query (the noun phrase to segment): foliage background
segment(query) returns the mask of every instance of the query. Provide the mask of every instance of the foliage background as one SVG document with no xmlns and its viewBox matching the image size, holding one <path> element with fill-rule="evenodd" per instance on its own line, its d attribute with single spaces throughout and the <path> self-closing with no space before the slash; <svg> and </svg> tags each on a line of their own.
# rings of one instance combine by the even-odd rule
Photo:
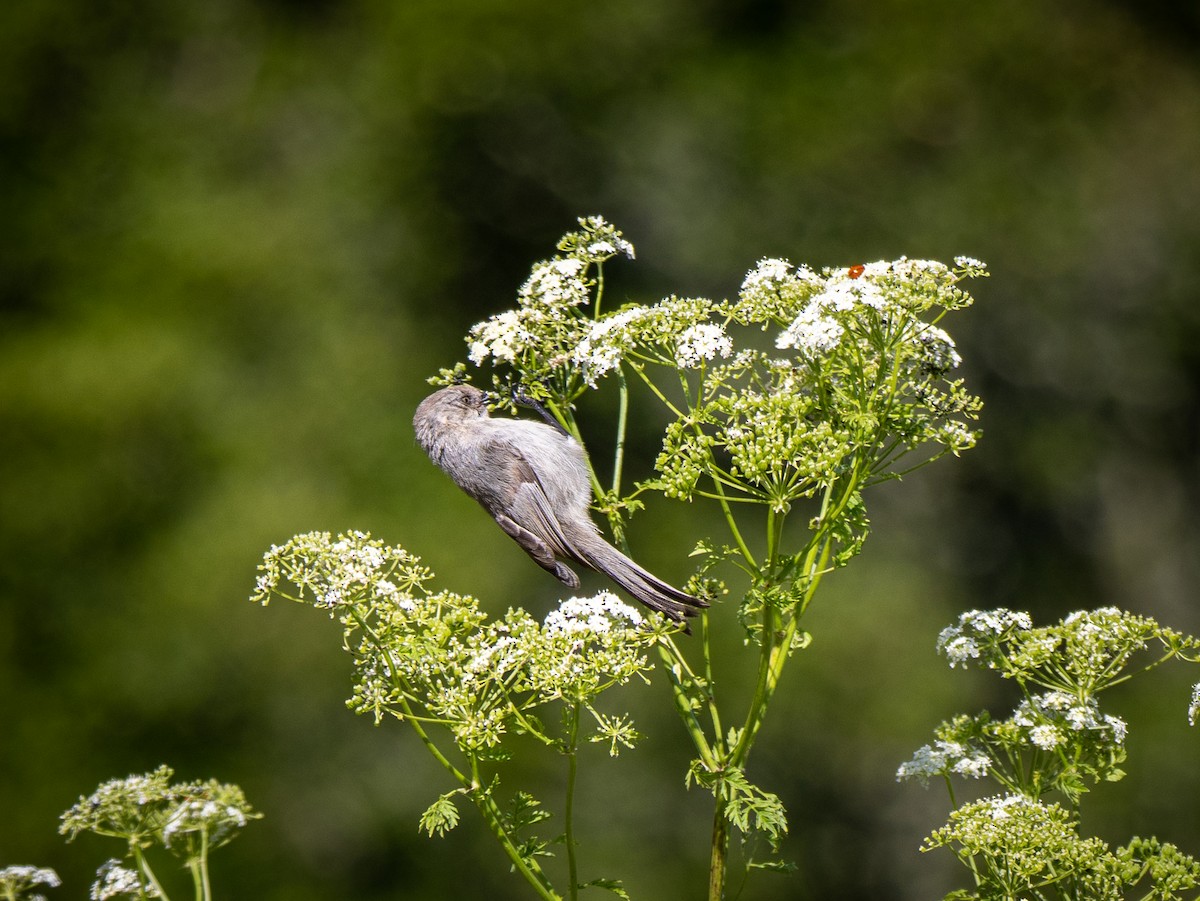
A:
<svg viewBox="0 0 1200 901">
<path fill-rule="evenodd" d="M 1045 617 L 1111 603 L 1199 632 L 1200 498 L 1200 14 L 1187 4 L 1101 0 L 1024 3 L 615 0 L 589 4 L 540 0 L 211 0 L 201 4 L 22 0 L 0 6 L 0 823 L 0 862 L 55 866 L 68 884 L 55 896 L 80 897 L 106 851 L 100 842 L 61 846 L 56 815 L 102 780 L 171 763 L 181 777 L 237 781 L 266 817 L 216 859 L 219 894 L 266 899 L 516 897 L 519 886 L 475 823 L 437 842 L 416 835 L 416 815 L 445 787 L 410 735 L 347 714 L 348 666 L 333 625 L 298 608 L 247 604 L 260 552 L 300 530 L 362 528 L 423 555 L 448 587 L 543 611 L 557 588 L 419 454 L 408 423 L 428 374 L 462 356 L 470 323 L 509 305 L 528 269 L 581 214 L 604 214 L 638 246 L 638 262 L 611 266 L 609 296 L 730 295 L 762 255 L 828 266 L 899 256 L 986 259 L 994 278 L 975 286 L 978 306 L 946 324 L 961 346 L 970 385 L 987 400 L 980 448 L 881 491 L 871 511 L 877 529 L 857 565 L 830 581 L 811 615 L 815 642 L 789 674 L 753 763 L 756 777 L 788 802 L 798 877 L 757 876 L 745 898 L 930 898 L 950 886 L 950 861 L 915 850 L 944 812 L 940 793 L 893 783 L 894 770 L 947 714 L 1011 702 L 1002 687 L 947 671 L 932 651 L 936 631 L 964 608 L 1008 605 Z M 662 686 L 637 692 L 645 746 L 614 764 L 598 752 L 581 785 L 595 873 L 623 877 L 636 898 L 696 898 L 702 893 L 709 803 L 681 789 L 686 753 Z M 1113 841 L 1148 832 L 1199 853 L 1200 737 L 1184 723 L 1190 674 L 1180 671 L 1116 695 L 1131 728 L 1129 779 L 1098 794 L 1084 826 Z M 650 567 L 679 580 L 701 511 L 662 503 L 634 524 L 632 546 Z M 653 458 L 656 422 L 642 422 L 631 467 L 644 474 Z M 558 773 L 527 773 L 553 799 Z"/>
</svg>

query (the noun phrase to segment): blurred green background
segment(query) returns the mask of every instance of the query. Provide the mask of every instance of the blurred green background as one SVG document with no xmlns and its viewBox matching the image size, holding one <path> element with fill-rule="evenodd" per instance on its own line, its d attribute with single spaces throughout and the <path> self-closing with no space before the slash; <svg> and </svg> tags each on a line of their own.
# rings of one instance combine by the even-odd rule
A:
<svg viewBox="0 0 1200 901">
<path fill-rule="evenodd" d="M 335 624 L 292 604 L 259 609 L 246 602 L 263 549 L 302 530 L 361 528 L 422 555 L 448 587 L 543 612 L 558 589 L 414 448 L 409 421 L 429 374 L 461 357 L 470 324 L 512 304 L 517 285 L 580 215 L 604 214 L 638 246 L 638 261 L 610 266 L 609 297 L 730 296 L 759 257 L 777 255 L 818 266 L 896 257 L 978 256 L 994 276 L 973 286 L 978 305 L 946 323 L 965 357 L 964 373 L 986 402 L 981 447 L 867 497 L 876 530 L 856 564 L 829 581 L 812 612 L 813 646 L 794 662 L 753 760 L 753 776 L 788 802 L 795 877 L 754 876 L 742 898 L 939 898 L 958 875 L 946 853 L 918 854 L 920 839 L 944 817 L 943 792 L 894 783 L 894 771 L 948 714 L 1011 703 L 1001 686 L 947 668 L 934 652 L 935 633 L 965 608 L 1007 605 L 1046 617 L 1112 603 L 1200 633 L 1195 595 L 1200 557 L 1200 15 L 1195 4 L 1125 0 L 980 3 L 867 0 L 615 0 L 609 3 L 463 0 L 208 0 L 201 2 L 18 0 L 0 8 L 0 862 L 55 866 L 68 884 L 53 897 L 82 898 L 96 866 L 118 849 L 98 840 L 61 845 L 56 816 L 101 781 L 171 763 L 180 777 L 237 781 L 266 816 L 213 861 L 219 897 L 269 899 L 522 898 L 523 888 L 473 817 L 443 841 L 417 836 L 416 817 L 447 785 L 406 730 L 348 714 L 349 668 Z M 711 802 L 682 788 L 688 754 L 662 685 L 632 690 L 646 745 L 613 763 L 598 749 L 583 771 L 585 876 L 619 876 L 637 899 L 701 898 Z M 1113 841 L 1148 832 L 1200 854 L 1200 736 L 1184 718 L 1193 673 L 1181 667 L 1112 693 L 1110 710 L 1130 720 L 1130 778 L 1089 798 L 1085 827 Z M 634 524 L 633 549 L 653 569 L 682 580 L 694 537 L 720 528 L 699 509 L 660 501 Z M 656 449 L 652 421 L 638 428 L 629 475 L 645 476 Z M 562 773 L 535 769 L 523 775 L 553 801 Z M 730 655 L 741 640 L 729 609 L 721 611 Z"/>
</svg>

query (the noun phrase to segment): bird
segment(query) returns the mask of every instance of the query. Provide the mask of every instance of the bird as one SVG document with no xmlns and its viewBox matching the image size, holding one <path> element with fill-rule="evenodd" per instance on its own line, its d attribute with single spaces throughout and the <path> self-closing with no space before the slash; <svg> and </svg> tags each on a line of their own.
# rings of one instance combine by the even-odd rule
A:
<svg viewBox="0 0 1200 901">
<path fill-rule="evenodd" d="M 458 384 L 436 390 L 418 405 L 413 421 L 417 441 L 432 461 L 491 515 L 498 525 L 540 566 L 573 590 L 580 586 L 578 575 L 563 561 L 574 562 L 604 574 L 639 602 L 686 627 L 686 617 L 695 615 L 709 603 L 662 581 L 606 541 L 589 515 L 591 488 L 585 448 L 543 411 L 547 423 L 518 418 L 490 416 L 489 395 L 471 384 Z"/>
</svg>

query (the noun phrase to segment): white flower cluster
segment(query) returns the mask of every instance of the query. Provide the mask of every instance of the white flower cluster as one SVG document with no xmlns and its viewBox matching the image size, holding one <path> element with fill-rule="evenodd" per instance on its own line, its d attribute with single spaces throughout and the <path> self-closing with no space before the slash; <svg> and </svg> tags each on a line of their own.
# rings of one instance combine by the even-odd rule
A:
<svg viewBox="0 0 1200 901">
<path fill-rule="evenodd" d="M 631 306 L 591 323 L 585 335 L 572 352 L 572 361 L 581 368 L 585 379 L 591 385 L 595 385 L 598 378 L 618 368 L 626 351 L 633 346 L 636 339 L 635 325 L 650 315 L 650 309 L 640 306 Z"/>
<path fill-rule="evenodd" d="M 581 229 L 564 236 L 559 245 L 562 255 L 537 263 L 518 291 L 518 307 L 497 314 L 471 328 L 467 339 L 469 359 L 478 366 L 490 360 L 497 364 L 518 365 L 534 371 L 523 373 L 528 376 L 541 376 L 554 369 L 570 364 L 575 350 L 586 334 L 588 321 L 578 310 L 590 302 L 595 282 L 590 275 L 591 267 L 619 254 L 633 258 L 635 249 L 615 228 L 601 218 L 594 216 L 579 220 Z"/>
<path fill-rule="evenodd" d="M 11 865 L 0 869 L 0 897 L 25 899 L 25 901 L 47 901 L 44 895 L 26 895 L 25 893 L 38 886 L 42 885 L 53 888 L 61 885 L 61 881 L 54 869 L 25 865 Z"/>
<path fill-rule="evenodd" d="M 676 347 L 676 359 L 683 368 L 697 368 L 704 360 L 713 360 L 717 357 L 727 358 L 732 352 L 732 341 L 726 333 L 723 325 L 712 323 L 699 323 L 688 328 L 680 335 Z"/>
<path fill-rule="evenodd" d="M 89 898 L 93 901 L 107 901 L 111 899 L 123 897 L 140 898 L 145 897 L 152 898 L 161 897 L 157 888 L 151 884 L 143 886 L 136 871 L 124 866 L 116 859 L 110 859 L 97 870 L 97 878 L 91 887 Z"/>
<path fill-rule="evenodd" d="M 1022 701 L 1009 720 L 1022 729 L 1031 744 L 1042 750 L 1051 751 L 1066 743 L 1070 732 L 1089 731 L 1117 745 L 1123 744 L 1127 733 L 1127 724 L 1117 716 L 1100 715 L 1097 702 L 1091 696 L 1081 700 L 1057 689 Z"/>
<path fill-rule="evenodd" d="M 326 609 L 331 616 L 337 616 L 367 594 L 385 600 L 408 610 L 413 608 L 412 589 L 427 581 L 431 575 L 414 556 L 400 548 L 389 547 L 364 532 L 352 531 L 335 537 L 328 532 L 312 532 L 296 536 L 283 546 L 275 545 L 263 556 L 251 601 L 266 605 L 274 594 L 301 602 L 311 597 L 315 606 Z M 300 589 L 294 598 L 282 591 L 287 582 Z"/>
<path fill-rule="evenodd" d="M 1197 683 L 1193 688 L 1191 699 L 1188 711 L 1188 720 L 1190 725 L 1195 725 L 1197 718 L 1200 717 L 1200 683 Z"/>
<path fill-rule="evenodd" d="M 991 611 L 970 610 L 960 615 L 958 623 L 947 627 L 940 632 L 937 641 L 937 650 L 946 655 L 951 668 L 960 665 L 965 667 L 968 661 L 980 657 L 982 642 L 990 642 L 1012 630 L 1028 630 L 1032 628 L 1032 621 L 1028 613 L 999 608 Z M 989 668 L 994 665 L 989 661 Z"/>
<path fill-rule="evenodd" d="M 473 327 L 469 344 L 469 358 L 476 366 L 481 365 L 490 357 L 498 362 L 511 363 L 515 362 L 531 337 L 531 333 L 518 310 L 507 310 Z"/>
<path fill-rule="evenodd" d="M 183 835 L 204 834 L 213 842 L 217 841 L 231 830 L 243 828 L 247 822 L 246 812 L 234 804 L 223 803 L 220 798 L 206 793 L 206 796 L 185 798 L 170 812 L 162 829 L 163 842 L 169 846 Z"/>
<path fill-rule="evenodd" d="M 553 308 L 584 305 L 589 300 L 589 287 L 585 277 L 587 267 L 585 261 L 575 258 L 560 258 L 542 262 L 535 267 L 526 281 L 519 289 L 518 296 L 522 305 L 540 305 Z"/>
<path fill-rule="evenodd" d="M 899 767 L 896 775 L 897 781 L 914 778 L 924 784 L 933 776 L 959 775 L 977 779 L 986 776 L 992 764 L 990 757 L 977 749 L 972 749 L 959 742 L 950 740 L 939 740 L 933 745 L 924 745 L 916 751 L 912 759 Z"/>
<path fill-rule="evenodd" d="M 622 601 L 612 592 L 603 591 L 591 598 L 573 597 L 561 602 L 559 608 L 549 613 L 544 620 L 544 628 L 548 631 L 571 635 L 608 633 L 614 629 L 640 625 L 643 617 L 637 610 Z"/>
<path fill-rule="evenodd" d="M 1021 810 L 1029 807 L 1033 802 L 1025 796 L 1020 794 L 1011 794 L 1006 796 L 984 799 L 982 802 L 985 815 L 995 822 L 1009 819 L 1016 810 Z"/>
<path fill-rule="evenodd" d="M 938 326 L 925 325 L 916 333 L 916 339 L 924 350 L 922 365 L 928 372 L 940 374 L 958 367 L 963 361 L 951 336 Z"/>
<path fill-rule="evenodd" d="M 249 820 L 258 818 L 238 786 L 210 780 L 170 784 L 172 769 L 164 765 L 151 773 L 105 782 L 93 793 L 62 814 L 60 832 L 71 840 L 84 831 L 126 839 L 134 846 L 147 847 L 154 842 L 174 851 L 172 845 L 179 837 L 199 834 L 204 847 L 211 850 L 231 841 Z M 103 897 L 116 897 L 127 882 L 122 873 L 101 868 L 97 891 L 107 892 Z M 187 840 L 183 853 L 198 853 L 198 843 Z"/>
<path fill-rule="evenodd" d="M 764 259 L 744 278 L 738 302 L 731 313 L 739 322 L 780 322 L 786 324 L 775 345 L 782 349 L 793 348 L 812 360 L 833 351 L 849 332 L 864 315 L 873 314 L 876 321 L 887 324 L 936 305 L 949 307 L 967 302 L 967 298 L 953 284 L 967 273 L 957 273 L 938 261 L 901 259 L 825 270 L 821 275 L 804 266 L 796 267 L 782 259 Z M 924 348 L 928 371 L 941 374 L 958 365 L 960 359 L 948 334 L 933 325 L 917 325 L 914 340 Z M 984 266 L 973 260 L 970 274 L 984 275 Z"/>
<path fill-rule="evenodd" d="M 669 297 L 652 306 L 628 306 L 590 323 L 571 354 L 571 361 L 579 367 L 586 382 L 594 387 L 600 377 L 616 369 L 629 354 L 637 351 L 643 359 L 665 364 L 673 364 L 685 369 L 699 367 L 703 361 L 727 357 L 732 353 L 733 346 L 723 324 L 709 321 L 718 306 L 707 299 Z"/>
<path fill-rule="evenodd" d="M 844 327 L 834 318 L 823 313 L 819 306 L 814 305 L 802 311 L 780 335 L 776 341 L 776 346 L 781 349 L 794 348 L 807 356 L 812 357 L 827 353 L 837 346 L 845 331 Z"/>
</svg>

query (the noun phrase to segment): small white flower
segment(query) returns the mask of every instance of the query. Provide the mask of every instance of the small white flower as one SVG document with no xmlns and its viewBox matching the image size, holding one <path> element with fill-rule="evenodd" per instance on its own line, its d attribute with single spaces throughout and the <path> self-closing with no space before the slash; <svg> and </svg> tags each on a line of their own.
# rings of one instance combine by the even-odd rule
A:
<svg viewBox="0 0 1200 901">
<path fill-rule="evenodd" d="M 1188 710 L 1188 720 L 1190 725 L 1195 725 L 1197 718 L 1200 717 L 1200 683 L 1197 683 L 1193 688 L 1190 704 Z"/>
<path fill-rule="evenodd" d="M 1064 692 L 1055 690 L 1046 693 L 1034 699 L 1037 706 L 1044 710 L 1064 711 L 1070 709 L 1074 703 L 1074 698 L 1070 695 Z"/>
<path fill-rule="evenodd" d="M 1032 803 L 1022 795 L 1009 795 L 1003 798 L 994 798 L 987 801 L 991 818 L 995 821 L 1008 819 L 1012 815 L 1010 812 L 1013 808 L 1025 806 Z"/>
<path fill-rule="evenodd" d="M 1080 731 L 1098 726 L 1098 722 L 1091 706 L 1086 706 L 1082 705 L 1071 708 L 1066 714 L 1066 720 L 1072 729 Z"/>
<path fill-rule="evenodd" d="M 792 347 L 809 356 L 814 356 L 828 352 L 837 346 L 844 332 L 844 328 L 836 320 L 821 313 L 815 304 L 801 312 L 776 340 L 776 347 L 783 349 Z"/>
<path fill-rule="evenodd" d="M 549 612 L 544 621 L 546 631 L 572 634 L 584 632 L 599 634 L 609 632 L 615 623 L 622 626 L 626 624 L 639 625 L 642 621 L 641 614 L 608 591 L 603 591 L 593 597 L 573 597 L 562 602 L 557 610 Z"/>
<path fill-rule="evenodd" d="M 952 768 L 952 773 L 978 779 L 986 775 L 991 765 L 991 759 L 986 754 L 976 754 L 971 756 L 965 756 L 956 761 Z"/>
<path fill-rule="evenodd" d="M 732 353 L 732 342 L 720 324 L 702 323 L 690 327 L 681 334 L 676 347 L 676 356 L 680 365 L 686 368 L 693 368 L 699 365 L 702 360 L 711 360 L 718 356 L 725 358 Z"/>
<path fill-rule="evenodd" d="M 1064 742 L 1064 737 L 1056 726 L 1046 724 L 1042 724 L 1031 729 L 1029 735 L 1030 743 L 1043 750 L 1052 750 Z"/>
<path fill-rule="evenodd" d="M 121 865 L 118 859 L 110 859 L 98 869 L 96 881 L 92 885 L 89 897 L 94 901 L 105 901 L 123 896 L 140 897 L 144 894 L 148 897 L 160 897 L 156 888 L 149 884 L 143 889 L 137 872 Z"/>
<path fill-rule="evenodd" d="M 626 308 L 593 323 L 590 327 L 588 333 L 572 352 L 572 360 L 583 369 L 584 379 L 593 386 L 599 377 L 619 366 L 630 341 L 629 333 L 630 327 L 650 314 L 650 309 L 640 306 Z"/>
<path fill-rule="evenodd" d="M 742 292 L 752 292 L 765 288 L 769 290 L 775 288 L 780 283 L 792 277 L 792 265 L 786 260 L 775 258 L 764 258 L 757 264 L 756 268 L 747 273 L 741 287 Z"/>
<path fill-rule="evenodd" d="M 917 778 L 923 783 L 927 782 L 929 777 L 941 774 L 946 764 L 946 756 L 944 752 L 935 749 L 929 745 L 924 745 L 916 751 L 912 759 L 899 767 L 896 776 L 897 781 L 910 778 Z"/>
<path fill-rule="evenodd" d="M 991 759 L 985 754 L 970 750 L 960 743 L 952 741 L 938 740 L 935 746 L 926 745 L 917 750 L 912 759 L 899 767 L 896 777 L 897 781 L 914 777 L 924 784 L 932 776 L 942 775 L 948 772 L 977 779 L 986 775 L 991 765 Z"/>
<path fill-rule="evenodd" d="M 973 638 L 963 635 L 957 627 L 949 627 L 940 633 L 938 641 L 938 650 L 945 654 L 951 668 L 961 665 L 965 667 L 969 659 L 977 659 L 980 654 L 979 646 Z"/>
<path fill-rule="evenodd" d="M 587 286 L 582 277 L 586 264 L 580 259 L 568 257 L 544 262 L 537 266 L 518 292 L 522 305 L 535 304 L 548 307 L 578 306 L 588 302 Z"/>
<path fill-rule="evenodd" d="M 1109 727 L 1112 733 L 1114 741 L 1118 744 L 1123 744 L 1127 733 L 1127 724 L 1119 717 L 1105 714 L 1104 719 L 1105 724 Z"/>
<path fill-rule="evenodd" d="M 470 328 L 470 338 L 469 358 L 476 366 L 481 365 L 489 356 L 497 361 L 512 363 L 518 358 L 530 334 L 523 324 L 518 310 L 508 310 Z"/>
</svg>

